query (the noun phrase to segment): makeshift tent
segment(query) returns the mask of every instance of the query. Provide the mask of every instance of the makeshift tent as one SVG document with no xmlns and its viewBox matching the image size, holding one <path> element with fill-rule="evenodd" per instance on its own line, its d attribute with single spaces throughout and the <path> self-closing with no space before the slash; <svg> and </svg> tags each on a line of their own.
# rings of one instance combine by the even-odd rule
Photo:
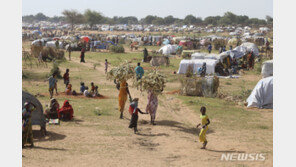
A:
<svg viewBox="0 0 296 167">
<path fill-rule="evenodd" d="M 89 41 L 91 38 L 87 36 L 82 36 L 79 38 L 86 42 L 90 42 Z"/>
<path fill-rule="evenodd" d="M 246 42 L 237 47 L 232 50 L 235 50 L 240 52 L 244 52 L 242 53 L 247 54 L 247 52 L 253 51 L 253 52 L 255 56 L 259 56 L 259 50 L 256 44 L 248 42 Z"/>
<path fill-rule="evenodd" d="M 270 77 L 268 76 L 273 76 L 273 60 L 269 60 L 264 62 L 263 61 L 261 73 L 263 78 Z"/>
<path fill-rule="evenodd" d="M 222 59 L 223 59 L 228 56 L 230 56 L 232 58 L 236 58 L 237 59 L 242 58 L 245 54 L 243 52 L 235 50 L 231 50 L 223 52 L 220 54 L 220 55 Z"/>
<path fill-rule="evenodd" d="M 42 32 L 37 30 L 33 30 L 35 31 L 32 31 L 32 34 L 42 35 Z"/>
<path fill-rule="evenodd" d="M 46 127 L 46 123 L 45 118 L 43 114 L 43 108 L 40 102 L 36 97 L 29 93 L 24 91 L 22 91 L 22 108 L 24 107 L 24 103 L 26 102 L 30 102 L 35 105 L 36 109 L 32 112 L 32 118 L 31 116 L 32 124 L 33 125 L 40 125 L 42 129 L 46 130 L 45 129 Z"/>
<path fill-rule="evenodd" d="M 238 39 L 237 38 L 233 38 L 228 41 L 228 45 L 231 45 L 236 46 L 238 42 Z"/>
<path fill-rule="evenodd" d="M 248 103 L 247 107 L 251 107 L 264 108 L 272 109 L 273 107 L 273 76 L 271 76 L 260 80 L 255 87 L 252 92 L 250 96 L 248 97 L 247 102 Z"/>
<path fill-rule="evenodd" d="M 32 45 L 39 46 L 40 46 L 40 40 L 43 47 L 44 45 L 44 40 L 40 39 L 36 40 L 35 39 L 32 43 Z"/>
<path fill-rule="evenodd" d="M 194 59 L 204 59 L 206 55 L 206 53 L 200 53 L 198 52 L 191 55 L 191 57 L 192 61 Z"/>
<path fill-rule="evenodd" d="M 170 40 L 169 39 L 165 39 L 163 42 L 164 45 L 166 45 L 170 44 Z"/>
<path fill-rule="evenodd" d="M 214 74 L 215 72 L 215 67 L 219 60 L 209 59 L 200 59 L 190 60 L 184 59 L 182 60 L 181 60 L 178 72 L 178 74 L 184 74 L 186 73 L 189 66 L 192 65 L 193 67 L 193 73 L 196 74 L 198 73 L 198 69 L 202 67 L 203 63 L 206 63 L 206 68 L 207 66 L 206 73 L 207 74 Z"/>
<path fill-rule="evenodd" d="M 191 59 L 193 60 L 202 59 L 211 59 L 216 60 L 220 61 L 219 60 L 223 61 L 224 58 L 228 56 L 225 54 L 219 54 L 221 55 L 215 54 L 199 53 L 195 53 L 191 55 Z"/>
<path fill-rule="evenodd" d="M 177 45 L 173 45 L 167 44 L 169 45 L 166 45 L 161 48 L 160 48 L 158 52 L 162 52 L 163 55 L 166 55 L 175 54 L 177 50 Z"/>
<path fill-rule="evenodd" d="M 48 42 L 47 42 L 45 46 L 48 47 L 56 48 L 56 43 L 55 45 L 56 41 L 50 41 Z M 63 48 L 63 43 L 59 41 L 59 47 L 60 49 Z"/>
</svg>

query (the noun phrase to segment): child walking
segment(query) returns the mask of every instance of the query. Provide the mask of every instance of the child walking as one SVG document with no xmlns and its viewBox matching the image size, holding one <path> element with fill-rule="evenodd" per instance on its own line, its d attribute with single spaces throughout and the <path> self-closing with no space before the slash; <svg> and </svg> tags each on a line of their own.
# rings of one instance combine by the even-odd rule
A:
<svg viewBox="0 0 296 167">
<path fill-rule="evenodd" d="M 201 120 L 201 121 L 202 122 L 197 125 L 197 129 L 200 125 L 202 125 L 202 128 L 199 134 L 199 141 L 203 143 L 203 147 L 202 145 L 201 149 L 205 149 L 208 142 L 206 138 L 206 133 L 208 129 L 208 125 L 210 124 L 210 121 L 207 115 L 206 114 L 206 107 L 202 106 L 200 110 L 201 114 L 200 116 Z"/>
<path fill-rule="evenodd" d="M 138 112 L 140 112 L 142 114 L 149 114 L 147 113 L 143 113 L 138 107 L 138 100 L 140 99 L 136 98 L 131 102 L 129 109 L 129 113 L 131 114 L 131 119 L 130 123 L 129 128 L 134 128 L 134 133 L 136 134 L 138 132 L 137 127 L 138 116 Z"/>
</svg>

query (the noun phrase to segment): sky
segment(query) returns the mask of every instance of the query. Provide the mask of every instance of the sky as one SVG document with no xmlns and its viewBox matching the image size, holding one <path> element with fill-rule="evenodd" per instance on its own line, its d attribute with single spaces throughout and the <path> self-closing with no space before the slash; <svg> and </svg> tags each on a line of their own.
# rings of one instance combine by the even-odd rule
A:
<svg viewBox="0 0 296 167">
<path fill-rule="evenodd" d="M 162 17 L 170 15 L 179 18 L 184 18 L 187 14 L 192 14 L 197 17 L 203 17 L 221 15 L 228 11 L 238 15 L 246 15 L 252 18 L 254 17 L 264 19 L 266 15 L 273 16 L 273 0 L 22 0 L 22 15 L 27 15 L 34 14 L 41 12 L 46 15 L 51 17 L 54 16 L 61 16 L 64 9 L 75 9 L 82 13 L 87 9 L 96 10 L 109 17 L 118 16 L 135 16 L 138 18 L 142 18 L 148 15 L 154 15 Z"/>
</svg>

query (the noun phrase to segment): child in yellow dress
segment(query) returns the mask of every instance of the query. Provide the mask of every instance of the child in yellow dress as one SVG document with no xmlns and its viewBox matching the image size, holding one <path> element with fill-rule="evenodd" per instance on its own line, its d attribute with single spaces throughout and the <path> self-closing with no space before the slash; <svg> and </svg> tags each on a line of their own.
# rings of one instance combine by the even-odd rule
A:
<svg viewBox="0 0 296 167">
<path fill-rule="evenodd" d="M 197 129 L 200 125 L 202 125 L 202 128 L 199 134 L 199 141 L 203 143 L 203 147 L 201 147 L 201 149 L 205 149 L 208 142 L 206 138 L 206 133 L 208 129 L 208 125 L 210 124 L 210 121 L 207 115 L 206 114 L 206 107 L 202 106 L 200 110 L 200 111 L 202 115 L 201 116 L 200 115 L 201 121 L 202 122 L 197 125 Z"/>
</svg>

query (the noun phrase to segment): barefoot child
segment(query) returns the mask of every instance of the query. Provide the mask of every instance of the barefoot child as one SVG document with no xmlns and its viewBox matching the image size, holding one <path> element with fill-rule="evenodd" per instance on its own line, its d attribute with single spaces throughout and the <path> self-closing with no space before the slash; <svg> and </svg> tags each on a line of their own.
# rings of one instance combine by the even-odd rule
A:
<svg viewBox="0 0 296 167">
<path fill-rule="evenodd" d="M 140 112 L 142 114 L 149 114 L 147 113 L 143 113 L 138 107 L 138 100 L 140 99 L 136 98 L 131 102 L 129 109 L 129 111 L 132 117 L 131 116 L 131 120 L 130 123 L 129 128 L 134 128 L 134 131 L 135 135 L 137 131 L 138 133 L 137 126 L 138 116 L 138 112 Z"/>
<path fill-rule="evenodd" d="M 200 116 L 201 120 L 201 121 L 202 122 L 197 125 L 197 129 L 200 125 L 202 125 L 202 128 L 199 135 L 199 141 L 203 143 L 203 147 L 201 147 L 201 149 L 205 149 L 208 142 L 206 138 L 206 133 L 208 129 L 208 125 L 210 124 L 210 121 L 207 115 L 206 114 L 206 107 L 202 106 L 200 110 L 200 111 L 202 115 Z"/>
</svg>

